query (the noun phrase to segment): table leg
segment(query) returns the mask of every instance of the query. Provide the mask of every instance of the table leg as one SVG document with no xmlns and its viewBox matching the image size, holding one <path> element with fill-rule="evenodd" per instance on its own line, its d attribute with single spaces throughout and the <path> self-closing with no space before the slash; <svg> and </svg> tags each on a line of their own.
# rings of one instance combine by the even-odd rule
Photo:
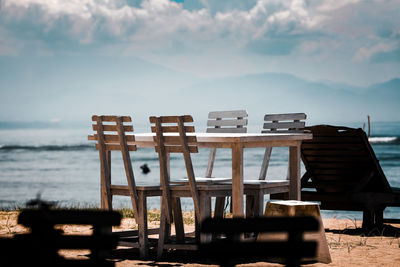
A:
<svg viewBox="0 0 400 267">
<path fill-rule="evenodd" d="M 104 154 L 101 153 L 100 152 L 101 162 L 101 184 L 100 182 L 101 190 L 100 188 L 101 194 L 100 200 L 101 202 L 101 208 L 107 210 L 112 210 L 112 198 L 110 189 L 111 187 L 111 151 L 107 151 Z M 105 158 L 102 157 L 105 154 Z"/>
<path fill-rule="evenodd" d="M 201 213 L 200 216 L 202 221 L 206 219 L 207 218 L 211 217 L 211 199 L 208 195 L 204 193 L 200 193 L 200 209 Z M 200 242 L 203 243 L 207 243 L 211 241 L 211 234 L 201 234 L 200 237 Z"/>
<path fill-rule="evenodd" d="M 234 144 L 232 148 L 232 194 L 233 216 L 236 217 L 243 217 L 244 213 L 244 209 L 243 196 L 244 192 L 243 187 L 244 189 L 243 182 L 243 147 L 239 144 Z"/>
<path fill-rule="evenodd" d="M 149 248 L 148 239 L 148 235 L 147 214 L 147 199 L 143 192 L 139 192 L 139 211 L 138 218 L 139 238 L 139 246 L 140 258 L 145 260 L 148 256 L 148 246 Z"/>
<path fill-rule="evenodd" d="M 300 189 L 301 191 L 300 182 L 300 144 L 296 145 L 298 146 L 291 146 L 289 149 L 289 170 L 290 180 L 289 199 L 292 200 L 301 200 Z"/>
</svg>

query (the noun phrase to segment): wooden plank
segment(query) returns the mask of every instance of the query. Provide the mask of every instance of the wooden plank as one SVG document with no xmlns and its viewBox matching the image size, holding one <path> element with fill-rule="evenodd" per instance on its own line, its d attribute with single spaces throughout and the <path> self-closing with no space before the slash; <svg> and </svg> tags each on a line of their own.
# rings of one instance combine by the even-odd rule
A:
<svg viewBox="0 0 400 267">
<path fill-rule="evenodd" d="M 165 146 L 165 149 L 166 153 L 183 153 L 184 150 L 185 149 L 180 146 Z M 189 146 L 189 148 L 188 148 L 190 153 L 198 153 L 198 149 L 197 146 Z M 157 153 L 159 149 L 159 147 L 158 146 L 155 147 L 156 151 Z"/>
<path fill-rule="evenodd" d="M 178 145 L 182 142 L 181 141 L 179 136 L 165 136 L 164 134 L 164 142 L 168 144 L 169 145 Z M 187 136 L 187 140 L 189 144 L 195 144 L 197 143 L 197 139 L 196 136 Z"/>
<path fill-rule="evenodd" d="M 271 123 L 264 123 L 263 127 L 264 131 L 266 129 L 289 129 L 291 128 L 296 129 L 300 129 L 305 127 L 305 122 L 273 122 Z"/>
<path fill-rule="evenodd" d="M 110 187 L 110 191 L 112 195 L 129 196 L 129 190 L 127 185 L 111 185 Z"/>
<path fill-rule="evenodd" d="M 103 125 L 103 131 L 112 131 L 116 132 L 117 130 L 117 126 L 115 125 Z M 124 131 L 127 132 L 133 132 L 133 126 L 124 126 Z M 98 128 L 98 124 L 93 124 L 92 127 L 94 131 L 97 131 Z"/>
<path fill-rule="evenodd" d="M 327 175 L 333 175 L 335 174 L 340 175 L 347 174 L 352 175 L 359 174 L 360 172 L 360 170 L 354 169 L 315 169 L 314 171 L 313 169 L 313 174 L 316 175 L 326 174 Z"/>
<path fill-rule="evenodd" d="M 305 113 L 289 113 L 285 114 L 266 114 L 264 117 L 264 121 L 274 121 L 291 120 L 305 120 L 307 116 L 306 115 Z"/>
<path fill-rule="evenodd" d="M 246 119 L 230 119 L 228 120 L 208 120 L 207 122 L 207 126 L 235 126 L 233 127 L 240 126 L 245 126 L 248 124 L 248 120 Z"/>
<path fill-rule="evenodd" d="M 370 158 L 365 156 L 350 156 L 346 154 L 347 155 L 339 156 L 334 156 L 328 155 L 324 157 L 318 156 L 308 156 L 307 159 L 310 162 L 362 162 L 366 164 L 369 163 L 373 164 Z"/>
<path fill-rule="evenodd" d="M 366 154 L 364 150 L 316 150 L 302 149 L 302 154 L 308 157 L 317 156 L 317 157 L 332 156 L 337 156 L 341 157 L 343 156 L 354 157 L 367 155 Z"/>
<path fill-rule="evenodd" d="M 225 118 L 229 118 L 248 117 L 248 114 L 246 110 L 234 110 L 230 111 L 217 111 L 209 112 L 208 117 L 210 119 Z"/>
<path fill-rule="evenodd" d="M 247 128 L 207 128 L 206 132 L 209 133 L 245 133 L 247 132 Z"/>
<path fill-rule="evenodd" d="M 178 117 L 182 117 L 183 121 L 186 122 L 193 122 L 193 119 L 191 115 L 185 115 L 181 116 L 163 116 L 159 117 L 151 116 L 149 119 L 151 123 L 156 123 L 158 117 L 159 118 L 161 119 L 161 123 L 177 123 L 177 119 Z"/>
<path fill-rule="evenodd" d="M 301 175 L 300 174 L 300 145 L 296 146 L 293 146 L 289 147 L 289 174 L 290 182 L 289 199 L 294 200 L 301 200 L 300 189 L 301 191 L 300 179 Z"/>
<path fill-rule="evenodd" d="M 101 207 L 102 209 L 111 210 L 112 208 L 112 198 L 110 190 L 111 178 L 111 168 L 110 164 L 111 160 L 111 153 L 106 150 L 106 146 L 103 138 L 104 134 L 102 122 L 101 117 L 97 117 L 97 123 L 98 127 L 96 129 L 98 137 L 98 143 L 96 146 L 99 152 L 100 164 L 101 179 L 100 184 L 100 189 Z"/>
<path fill-rule="evenodd" d="M 105 150 L 108 151 L 120 151 L 121 149 L 121 148 L 119 144 L 105 144 Z M 136 145 L 128 145 L 128 150 L 131 151 L 135 151 L 137 150 Z M 96 144 L 96 149 L 98 150 L 100 149 L 100 145 L 98 144 Z"/>
<path fill-rule="evenodd" d="M 341 180 L 348 181 L 354 181 L 358 182 L 361 176 L 362 176 L 361 173 L 358 175 L 346 175 L 328 174 L 322 174 L 312 176 L 315 177 L 316 181 L 343 181 Z"/>
<path fill-rule="evenodd" d="M 204 194 L 200 194 L 200 213 L 201 211 L 200 218 L 200 222 L 202 222 L 207 218 L 211 217 L 211 198 Z M 210 234 L 200 234 L 200 242 L 204 243 L 205 242 L 210 242 L 211 240 L 212 235 Z"/>
<path fill-rule="evenodd" d="M 171 133 L 178 132 L 178 127 L 176 126 L 162 126 L 163 133 Z M 194 126 L 185 126 L 185 132 L 195 132 L 195 130 Z M 155 126 L 152 126 L 151 128 L 152 132 L 156 132 L 156 130 Z"/>
<path fill-rule="evenodd" d="M 366 169 L 365 163 L 361 162 L 339 162 L 329 163 L 321 162 L 323 163 L 317 162 L 308 162 L 309 167 L 314 170 L 319 169 L 352 169 L 357 168 Z"/>
<path fill-rule="evenodd" d="M 212 172 L 214 164 L 216 152 L 216 148 L 211 148 L 210 151 L 209 158 L 206 171 L 205 177 L 210 178 L 212 176 Z"/>
<path fill-rule="evenodd" d="M 341 136 L 314 136 L 314 137 L 310 143 L 318 144 L 319 143 L 344 143 L 349 144 L 358 143 L 362 143 L 362 141 L 359 137 L 349 136 L 339 137 Z"/>
<path fill-rule="evenodd" d="M 265 180 L 267 174 L 267 170 L 268 168 L 271 155 L 272 151 L 272 147 L 267 147 L 265 150 L 264 156 L 260 172 L 259 176 L 259 180 Z"/>
<path fill-rule="evenodd" d="M 200 198 L 196 185 L 195 177 L 192 163 L 190 155 L 190 148 L 189 148 L 186 136 L 183 118 L 179 117 L 178 120 L 178 125 L 179 133 L 182 139 L 183 156 L 185 163 L 188 178 L 189 182 L 189 186 L 191 193 L 193 201 L 195 211 L 195 215 L 198 221 L 201 222 L 201 213 L 200 207 L 201 203 L 200 202 Z"/>
<path fill-rule="evenodd" d="M 273 129 L 269 129 L 267 130 L 262 130 L 261 133 L 267 133 L 282 134 L 295 133 L 302 134 L 300 133 L 305 133 L 305 131 L 303 130 L 296 130 L 280 129 L 275 130 Z"/>
<path fill-rule="evenodd" d="M 130 116 L 119 116 L 103 115 L 104 116 L 93 115 L 92 117 L 92 121 L 97 121 L 98 118 L 101 117 L 101 120 L 104 122 L 112 122 L 116 121 L 117 118 L 121 118 L 123 122 L 132 122 L 132 120 Z"/>
<path fill-rule="evenodd" d="M 319 149 L 319 150 L 323 149 L 342 150 L 347 150 L 351 151 L 360 150 L 364 150 L 364 146 L 361 144 L 352 144 L 350 147 L 350 144 L 328 144 L 322 143 L 324 144 L 318 144 L 318 148 L 316 148 L 316 145 L 311 143 L 307 143 L 305 140 L 302 145 L 302 149 L 315 149 L 313 150 Z"/>
<path fill-rule="evenodd" d="M 181 206 L 181 202 L 179 197 L 173 197 L 172 200 L 173 212 L 175 229 L 176 239 L 178 243 L 184 243 L 185 241 L 185 236 L 183 219 Z"/>
<path fill-rule="evenodd" d="M 159 156 L 160 172 L 160 181 L 162 190 L 161 209 L 161 214 L 160 225 L 162 229 L 160 229 L 158 256 L 161 256 L 163 249 L 165 235 L 166 235 L 170 224 L 171 224 L 173 219 L 172 214 L 172 210 L 171 195 L 169 183 L 170 180 L 168 154 L 165 150 L 164 142 L 164 138 L 162 128 L 162 119 L 158 117 L 151 117 L 150 119 L 155 125 L 155 130 L 157 137 L 156 139 L 157 143 L 156 150 Z"/>
<path fill-rule="evenodd" d="M 232 193 L 233 217 L 242 217 L 244 212 L 243 193 L 244 189 L 243 182 L 243 147 L 239 144 L 234 144 L 232 147 Z"/>
<path fill-rule="evenodd" d="M 104 140 L 106 143 L 113 142 L 117 143 L 119 142 L 119 138 L 118 135 L 114 135 L 106 134 L 104 136 Z M 96 134 L 92 135 L 90 135 L 88 136 L 88 140 L 95 141 L 99 140 L 98 139 L 98 135 Z M 134 135 L 125 135 L 127 141 L 130 142 L 134 142 L 135 140 L 135 139 Z"/>
<path fill-rule="evenodd" d="M 136 222 L 137 221 L 139 233 L 139 243 L 140 257 L 143 258 L 148 258 L 149 247 L 148 234 L 149 236 L 147 217 L 147 200 L 146 196 L 144 192 L 140 192 L 138 196 L 139 203 L 138 204 L 138 217 L 135 218 Z"/>
</svg>

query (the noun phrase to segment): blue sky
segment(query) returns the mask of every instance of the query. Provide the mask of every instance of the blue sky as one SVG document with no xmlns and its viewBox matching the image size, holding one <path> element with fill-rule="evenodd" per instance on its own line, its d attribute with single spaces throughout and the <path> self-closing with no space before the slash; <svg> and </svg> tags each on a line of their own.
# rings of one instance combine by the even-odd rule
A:
<svg viewBox="0 0 400 267">
<path fill-rule="evenodd" d="M 363 87 L 400 77 L 400 0 L 371 0 L 367 1 L 351 0 L 287 0 L 234 0 L 230 1 L 210 0 L 182 0 L 178 1 L 158 0 L 0 0 L 0 90 L 3 113 L 0 120 L 17 120 L 44 116 L 50 109 L 57 110 L 59 104 L 49 105 L 49 98 L 61 96 L 72 105 L 76 96 L 90 100 L 94 93 L 108 97 L 114 103 L 121 101 L 120 107 L 129 105 L 126 99 L 120 99 L 110 91 L 117 90 L 122 98 L 132 97 L 132 103 L 144 104 L 137 97 L 149 98 L 137 90 L 128 89 L 136 82 L 145 90 L 149 87 L 154 95 L 163 90 L 171 92 L 190 83 L 204 79 L 269 72 L 291 74 L 308 80 L 337 82 Z M 65 107 L 58 112 L 44 117 L 56 120 L 66 114 Z M 85 114 L 98 107 L 94 104 L 88 106 Z M 114 108 L 119 112 L 124 112 L 127 108 Z M 22 100 L 24 107 L 17 106 Z"/>
</svg>

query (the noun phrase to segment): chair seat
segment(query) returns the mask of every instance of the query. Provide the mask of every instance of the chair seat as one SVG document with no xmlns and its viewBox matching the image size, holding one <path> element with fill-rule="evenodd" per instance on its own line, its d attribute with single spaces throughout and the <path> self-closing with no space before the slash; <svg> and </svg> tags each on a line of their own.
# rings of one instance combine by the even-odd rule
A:
<svg viewBox="0 0 400 267">
<path fill-rule="evenodd" d="M 259 188 L 263 189 L 279 187 L 288 187 L 289 189 L 290 182 L 287 180 L 244 180 L 244 188 L 247 189 L 255 189 Z"/>
<path fill-rule="evenodd" d="M 243 185 L 257 185 L 272 184 L 277 185 L 281 183 L 282 184 L 289 184 L 289 180 L 268 180 L 250 179 L 244 179 L 243 183 L 245 184 Z"/>
<path fill-rule="evenodd" d="M 146 192 L 146 195 L 153 196 L 161 196 L 161 186 L 159 185 L 136 185 L 136 190 L 139 191 Z M 130 196 L 130 194 L 129 189 L 127 185 L 111 185 L 110 188 L 112 195 Z"/>
<path fill-rule="evenodd" d="M 227 191 L 231 192 L 232 190 L 232 185 L 229 183 L 225 183 L 227 184 L 196 184 L 198 191 Z M 190 195 L 190 188 L 189 184 L 171 184 L 170 187 L 169 187 L 172 192 L 183 191 L 188 191 L 188 195 Z"/>
<path fill-rule="evenodd" d="M 195 179 L 196 183 L 200 185 L 205 184 L 205 185 L 218 184 L 229 182 L 230 182 L 231 184 L 232 180 L 231 178 L 212 178 L 200 177 L 196 177 Z M 183 178 L 185 179 L 179 179 L 171 181 L 171 184 L 185 184 L 189 182 L 187 178 Z"/>
</svg>

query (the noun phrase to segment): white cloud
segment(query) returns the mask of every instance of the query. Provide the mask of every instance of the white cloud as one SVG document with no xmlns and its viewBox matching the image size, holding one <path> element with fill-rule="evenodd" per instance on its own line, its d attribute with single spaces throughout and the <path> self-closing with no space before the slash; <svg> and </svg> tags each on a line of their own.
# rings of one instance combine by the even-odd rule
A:
<svg viewBox="0 0 400 267">
<path fill-rule="evenodd" d="M 378 53 L 386 52 L 390 52 L 395 50 L 398 48 L 399 44 L 397 42 L 393 42 L 391 43 L 379 43 L 375 45 L 368 47 L 362 47 L 358 49 L 352 59 L 353 61 L 357 62 L 361 62 L 368 61 L 373 56 Z"/>
<path fill-rule="evenodd" d="M 43 44 L 44 50 L 51 50 L 54 39 L 66 46 L 61 49 L 72 50 L 76 47 L 93 47 L 99 53 L 132 55 L 170 67 L 186 71 L 192 68 L 195 73 L 200 72 L 195 63 L 202 58 L 202 75 L 210 73 L 210 68 L 214 68 L 215 73 L 233 68 L 226 59 L 235 58 L 237 62 L 247 62 L 253 70 L 266 71 L 275 67 L 277 72 L 285 71 L 282 66 L 276 66 L 270 62 L 289 62 L 295 66 L 295 60 L 310 62 L 326 62 L 328 67 L 332 61 L 338 67 L 342 61 L 344 67 L 340 68 L 347 76 L 349 65 L 374 64 L 370 60 L 376 53 L 393 51 L 398 46 L 400 29 L 398 0 L 373 1 L 347 0 L 267 0 L 249 1 L 244 4 L 224 4 L 217 0 L 203 0 L 194 8 L 184 9 L 185 5 L 166 0 L 143 0 L 140 5 L 132 6 L 125 0 L 2 0 L 0 23 L 9 34 L 5 37 L 0 31 L 0 53 L 6 54 L 18 53 L 18 49 L 28 49 L 26 43 L 35 42 L 35 48 Z M 247 64 L 241 63 L 236 69 Z M 254 58 L 260 59 L 256 64 Z"/>
<path fill-rule="evenodd" d="M 317 8 L 317 10 L 324 12 L 330 12 L 341 8 L 350 5 L 355 4 L 361 1 L 362 0 L 327 0 L 323 1 L 320 2 L 322 2 Z"/>
<path fill-rule="evenodd" d="M 51 1 L 41 0 L 5 0 L 3 6 L 8 20 L 18 21 L 28 16 L 34 16 L 31 23 L 37 23 L 43 27 L 43 31 L 47 32 L 61 24 L 70 35 L 81 42 L 88 43 L 101 36 L 116 37 L 121 40 L 131 40 L 135 42 L 168 41 L 172 39 L 188 41 L 190 45 L 197 43 L 203 38 L 205 42 L 222 36 L 228 40 L 232 38 L 245 40 L 261 38 L 270 31 L 281 34 L 290 34 L 293 30 L 302 31 L 310 26 L 309 22 L 312 20 L 306 10 L 303 1 L 297 0 L 283 2 L 272 0 L 259 0 L 255 6 L 248 11 L 241 11 L 237 10 L 222 12 L 217 12 L 214 17 L 205 9 L 191 11 L 183 9 L 182 5 L 166 0 L 144 0 L 139 8 L 132 7 L 121 1 L 74 0 L 70 1 L 56 0 Z M 32 10 L 40 10 L 38 15 Z M 68 21 L 67 25 L 62 25 L 66 19 Z"/>
</svg>

